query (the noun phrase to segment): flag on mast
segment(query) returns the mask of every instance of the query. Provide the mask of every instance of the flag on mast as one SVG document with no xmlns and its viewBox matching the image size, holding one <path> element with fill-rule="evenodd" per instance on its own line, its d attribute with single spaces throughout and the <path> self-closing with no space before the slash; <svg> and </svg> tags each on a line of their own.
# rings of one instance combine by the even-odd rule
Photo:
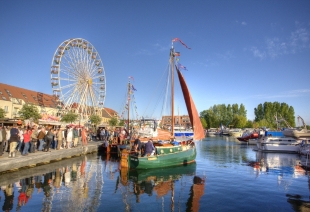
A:
<svg viewBox="0 0 310 212">
<path fill-rule="evenodd" d="M 175 38 L 171 41 L 174 42 L 178 41 L 188 49 L 192 49 L 188 47 L 183 41 L 178 38 Z"/>
</svg>

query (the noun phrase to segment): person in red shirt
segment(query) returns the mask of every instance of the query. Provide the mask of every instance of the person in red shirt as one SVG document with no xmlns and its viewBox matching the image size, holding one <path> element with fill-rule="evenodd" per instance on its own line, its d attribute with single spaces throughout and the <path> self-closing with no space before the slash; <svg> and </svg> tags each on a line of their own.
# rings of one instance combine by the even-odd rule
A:
<svg viewBox="0 0 310 212">
<path fill-rule="evenodd" d="M 29 129 L 25 130 L 23 137 L 24 135 L 24 148 L 22 154 L 24 156 L 28 155 L 29 145 L 31 138 L 31 130 L 27 130 Z"/>
</svg>

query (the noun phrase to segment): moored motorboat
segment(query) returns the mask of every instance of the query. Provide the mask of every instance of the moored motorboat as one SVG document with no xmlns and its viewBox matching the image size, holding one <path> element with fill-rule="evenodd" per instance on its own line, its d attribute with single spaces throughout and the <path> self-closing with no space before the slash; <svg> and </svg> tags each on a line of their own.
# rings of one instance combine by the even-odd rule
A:
<svg viewBox="0 0 310 212">
<path fill-rule="evenodd" d="M 289 127 L 289 128 L 283 130 L 283 132 L 284 136 L 288 137 L 292 137 L 297 139 L 302 138 L 310 138 L 310 130 L 307 129 L 307 126 L 303 119 L 299 116 L 298 115 L 297 119 L 302 121 L 303 125 L 303 128 L 293 128 Z"/>
<path fill-rule="evenodd" d="M 208 128 L 206 135 L 210 137 L 210 136 L 214 136 L 218 134 L 215 134 L 219 131 L 215 128 L 210 128 L 209 130 Z"/>
<path fill-rule="evenodd" d="M 259 133 L 255 131 L 251 132 L 253 131 L 246 130 L 242 135 L 241 137 L 237 137 L 237 138 L 239 141 L 248 142 L 249 139 L 255 139 L 259 137 Z"/>
<path fill-rule="evenodd" d="M 274 152 L 288 152 L 297 153 L 299 152 L 301 140 L 298 140 L 294 138 L 281 136 L 282 132 L 269 132 L 271 131 L 267 132 L 268 136 L 264 136 L 258 139 L 257 143 L 257 147 L 259 151 L 264 151 L 269 152 L 267 151 Z M 275 135 L 281 135 L 279 136 L 273 136 L 273 133 L 277 134 Z"/>
<path fill-rule="evenodd" d="M 229 131 L 229 135 L 236 138 L 239 137 L 241 137 L 243 133 L 243 130 L 239 128 L 233 128 L 235 129 L 230 129 Z"/>
</svg>

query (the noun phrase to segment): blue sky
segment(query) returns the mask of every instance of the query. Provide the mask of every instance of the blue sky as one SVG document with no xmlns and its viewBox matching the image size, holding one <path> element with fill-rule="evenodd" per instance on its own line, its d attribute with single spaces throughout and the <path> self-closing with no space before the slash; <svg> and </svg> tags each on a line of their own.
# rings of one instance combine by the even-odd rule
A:
<svg viewBox="0 0 310 212">
<path fill-rule="evenodd" d="M 215 104 L 244 104 L 247 111 L 248 119 L 254 119 L 254 109 L 259 103 L 279 101 L 294 107 L 296 116 L 300 115 L 310 125 L 310 33 L 310 0 L 300 1 L 206 1 L 163 1 L 138 0 L 118 1 L 71 1 L 67 0 L 43 1 L 39 0 L 11 1 L 0 1 L 0 64 L 1 82 L 45 93 L 52 94 L 50 83 L 50 67 L 55 50 L 64 41 L 70 38 L 84 38 L 95 46 L 104 64 L 107 84 L 105 106 L 121 112 L 128 77 L 133 75 L 134 79 L 136 104 L 139 114 L 144 114 L 149 99 L 167 64 L 172 39 L 178 37 L 189 46 L 191 51 L 176 42 L 175 49 L 181 52 L 180 61 L 188 70 L 183 72 L 199 112 L 209 108 Z M 176 105 L 182 114 L 186 113 L 183 101 L 177 98 Z"/>
</svg>

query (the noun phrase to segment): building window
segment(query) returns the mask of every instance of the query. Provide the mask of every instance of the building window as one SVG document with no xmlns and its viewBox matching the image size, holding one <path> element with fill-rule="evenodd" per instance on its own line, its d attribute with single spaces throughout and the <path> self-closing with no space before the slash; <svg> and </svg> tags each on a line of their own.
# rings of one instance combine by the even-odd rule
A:
<svg viewBox="0 0 310 212">
<path fill-rule="evenodd" d="M 6 100 L 6 97 L 2 96 L 2 99 L 5 100 Z"/>
<path fill-rule="evenodd" d="M 4 110 L 7 114 L 8 110 L 8 106 L 4 106 Z"/>
<path fill-rule="evenodd" d="M 5 91 L 9 94 L 7 95 L 12 96 L 9 90 L 5 89 Z"/>
</svg>

